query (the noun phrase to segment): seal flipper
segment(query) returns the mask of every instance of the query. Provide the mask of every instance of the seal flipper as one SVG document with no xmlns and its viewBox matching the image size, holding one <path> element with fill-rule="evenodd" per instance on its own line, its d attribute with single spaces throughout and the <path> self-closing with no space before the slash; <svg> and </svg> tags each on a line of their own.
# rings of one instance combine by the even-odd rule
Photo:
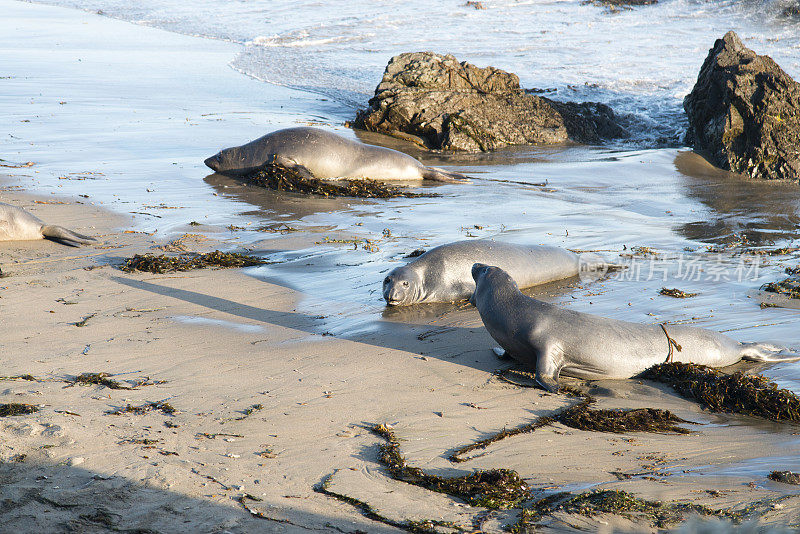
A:
<svg viewBox="0 0 800 534">
<path fill-rule="evenodd" d="M 793 352 L 783 347 L 776 346 L 768 343 L 741 343 L 742 347 L 741 356 L 745 361 L 768 362 L 791 362 L 800 360 L 800 353 Z"/>
<path fill-rule="evenodd" d="M 543 388 L 552 393 L 557 393 L 559 390 L 558 380 L 563 363 L 558 361 L 556 357 L 557 351 L 549 349 L 540 353 L 537 358 L 536 371 L 536 380 Z"/>
<path fill-rule="evenodd" d="M 77 233 L 60 226 L 54 225 L 46 225 L 41 227 L 41 232 L 44 237 L 54 239 L 71 246 L 77 246 L 77 244 L 91 244 L 97 242 L 94 238 Z"/>
<path fill-rule="evenodd" d="M 435 181 L 455 183 L 471 183 L 469 177 L 461 174 L 434 167 L 423 167 L 422 172 L 422 178 L 425 179 Z"/>
<path fill-rule="evenodd" d="M 274 164 L 285 168 L 297 174 L 301 178 L 309 180 L 315 179 L 315 177 L 308 168 L 286 157 L 276 154 L 272 154 L 267 160 L 267 164 Z"/>
</svg>

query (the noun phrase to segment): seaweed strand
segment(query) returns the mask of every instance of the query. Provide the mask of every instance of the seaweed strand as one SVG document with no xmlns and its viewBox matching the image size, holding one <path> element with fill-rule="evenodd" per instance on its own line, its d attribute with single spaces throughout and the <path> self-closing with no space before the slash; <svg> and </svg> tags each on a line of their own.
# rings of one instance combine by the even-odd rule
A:
<svg viewBox="0 0 800 534">
<path fill-rule="evenodd" d="M 585 396 L 584 400 L 573 406 L 562 409 L 551 416 L 543 417 L 535 421 L 510 430 L 505 429 L 486 438 L 460 448 L 447 457 L 451 462 L 462 463 L 475 457 L 463 458 L 464 455 L 473 451 L 486 448 L 492 443 L 520 434 L 532 432 L 540 428 L 557 422 L 578 430 L 619 433 L 643 431 L 657 433 L 672 433 L 689 434 L 693 431 L 677 426 L 678 423 L 692 423 L 676 416 L 667 410 L 651 408 L 623 409 L 591 409 L 590 406 L 597 400 L 590 396 Z"/>
<path fill-rule="evenodd" d="M 515 471 L 506 469 L 478 470 L 468 475 L 449 478 L 429 474 L 418 468 L 408 466 L 399 450 L 399 442 L 392 431 L 385 425 L 379 424 L 371 427 L 371 431 L 385 439 L 386 443 L 381 445 L 379 459 L 394 479 L 431 490 L 460 498 L 472 505 L 495 509 L 515 507 L 529 496 L 529 488 Z"/>
</svg>

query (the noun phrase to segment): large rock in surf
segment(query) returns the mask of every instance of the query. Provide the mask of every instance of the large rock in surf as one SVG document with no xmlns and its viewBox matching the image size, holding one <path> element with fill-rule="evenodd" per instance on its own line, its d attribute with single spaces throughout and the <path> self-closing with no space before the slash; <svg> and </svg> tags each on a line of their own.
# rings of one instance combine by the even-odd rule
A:
<svg viewBox="0 0 800 534">
<path fill-rule="evenodd" d="M 736 34 L 732 30 L 715 42 L 704 63 L 692 92 L 684 98 L 684 108 L 688 116 L 690 126 L 685 141 L 719 167 L 756 178 L 797 180 L 800 175 L 800 86 L 769 57 L 759 55 L 744 46 Z"/>
<path fill-rule="evenodd" d="M 531 94 L 522 89 L 517 75 L 491 67 L 479 68 L 448 55 L 421 52 L 400 54 L 391 59 L 367 109 L 358 112 L 354 127 L 412 139 L 429 148 L 447 150 L 486 151 L 510 145 L 563 143 L 570 140 L 582 143 L 597 143 L 605 139 L 627 137 L 627 132 L 619 123 L 610 107 L 597 103 L 575 103 L 557 102 Z"/>
</svg>

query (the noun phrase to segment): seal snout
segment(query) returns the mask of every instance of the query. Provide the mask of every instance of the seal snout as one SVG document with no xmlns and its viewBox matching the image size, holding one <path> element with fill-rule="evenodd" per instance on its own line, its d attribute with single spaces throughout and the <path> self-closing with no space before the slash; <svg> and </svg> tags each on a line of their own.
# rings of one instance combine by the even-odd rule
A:
<svg viewBox="0 0 800 534">
<path fill-rule="evenodd" d="M 385 278 L 383 282 L 383 296 L 387 304 L 391 306 L 406 305 L 410 304 L 411 285 L 409 280 L 404 277 L 393 276 L 391 275 Z"/>
<path fill-rule="evenodd" d="M 484 269 L 488 267 L 488 265 L 480 263 L 476 263 L 472 265 L 471 273 L 473 278 L 477 283 L 477 279 L 483 271 Z"/>
<path fill-rule="evenodd" d="M 403 285 L 387 277 L 384 281 L 383 294 L 386 303 L 391 306 L 400 305 L 404 299 L 405 295 L 401 288 Z"/>
<path fill-rule="evenodd" d="M 206 159 L 204 162 L 205 165 L 215 171 L 218 171 L 221 166 L 220 155 L 219 153 Z"/>
</svg>

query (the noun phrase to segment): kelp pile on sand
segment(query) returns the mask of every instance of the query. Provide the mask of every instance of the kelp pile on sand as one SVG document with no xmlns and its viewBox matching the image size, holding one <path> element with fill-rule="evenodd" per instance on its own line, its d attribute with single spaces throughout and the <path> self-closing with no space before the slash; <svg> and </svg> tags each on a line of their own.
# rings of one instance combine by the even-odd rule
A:
<svg viewBox="0 0 800 534">
<path fill-rule="evenodd" d="M 792 276 L 781 281 L 775 282 L 770 282 L 760 287 L 764 291 L 781 294 L 796 299 L 800 299 L 800 277 Z"/>
<path fill-rule="evenodd" d="M 125 390 L 133 389 L 132 387 L 123 385 L 119 382 L 110 378 L 109 373 L 100 372 L 98 373 L 83 373 L 77 376 L 73 379 L 72 384 L 89 385 L 101 385 L 110 389 Z"/>
<path fill-rule="evenodd" d="M 152 381 L 149 377 L 138 380 L 131 385 L 125 385 L 115 380 L 111 379 L 109 374 L 104 372 L 96 373 L 83 373 L 68 380 L 69 385 L 100 385 L 110 389 L 121 390 L 134 390 L 140 387 L 145 386 L 162 384 L 166 381 Z"/>
<path fill-rule="evenodd" d="M 560 512 L 571 514 L 578 514 L 589 517 L 605 513 L 618 515 L 634 521 L 646 520 L 660 529 L 679 522 L 692 514 L 730 518 L 736 520 L 740 519 L 737 514 L 719 511 L 704 506 L 687 503 L 666 503 L 638 498 L 627 492 L 614 490 L 597 490 L 576 495 L 564 492 L 546 497 L 521 510 L 519 522 L 511 528 L 511 532 L 516 533 L 534 532 L 535 524 L 545 516 Z"/>
<path fill-rule="evenodd" d="M 580 430 L 615 433 L 638 432 L 691 434 L 691 430 L 677 426 L 677 423 L 692 423 L 676 416 L 667 410 L 651 408 L 621 409 L 590 409 L 588 404 L 582 403 L 575 407 L 568 409 L 554 420 L 565 425 Z"/>
<path fill-rule="evenodd" d="M 40 409 L 37 406 L 33 405 L 18 403 L 0 403 L 0 417 L 23 415 L 31 414 L 36 412 Z"/>
<path fill-rule="evenodd" d="M 217 250 L 213 252 L 202 254 L 184 254 L 176 256 L 146 254 L 142 255 L 138 254 L 126 260 L 120 269 L 126 272 L 133 272 L 138 271 L 158 274 L 212 267 L 223 268 L 236 268 L 267 264 L 267 260 L 238 253 L 228 253 Z"/>
<path fill-rule="evenodd" d="M 552 416 L 541 418 L 531 423 L 512 429 L 505 429 L 486 438 L 460 448 L 447 457 L 451 462 L 458 463 L 466 462 L 475 456 L 464 458 L 464 455 L 476 450 L 483 450 L 491 444 L 506 438 L 525 433 L 533 432 L 537 429 L 557 422 L 578 430 L 617 433 L 635 432 L 676 433 L 687 434 L 693 431 L 677 426 L 678 423 L 691 423 L 676 416 L 667 410 L 648 408 L 626 409 L 595 409 L 589 408 L 596 400 L 588 396 L 585 400 L 573 406 L 561 410 Z"/>
<path fill-rule="evenodd" d="M 676 392 L 685 397 L 698 402 L 713 411 L 745 414 L 775 421 L 800 421 L 800 398 L 790 391 L 778 388 L 776 384 L 759 375 L 746 375 L 741 372 L 728 375 L 720 371 L 699 365 L 673 362 L 656 365 L 645 371 L 640 377 L 669 384 Z"/>
<path fill-rule="evenodd" d="M 800 485 L 800 473 L 795 473 L 791 471 L 772 471 L 768 476 L 769 479 L 776 481 L 794 485 Z"/>
<path fill-rule="evenodd" d="M 694 297 L 698 295 L 698 293 L 694 293 L 686 292 L 677 288 L 670 288 L 662 287 L 658 293 L 665 296 L 669 296 L 675 298 L 689 298 Z"/>
<path fill-rule="evenodd" d="M 261 170 L 246 176 L 247 180 L 258 185 L 271 189 L 281 191 L 316 194 L 327 197 L 391 198 L 402 197 L 412 198 L 438 196 L 434 194 L 413 193 L 395 186 L 391 186 L 379 181 L 369 179 L 329 181 L 305 177 L 282 166 L 275 164 L 270 164 Z"/>
<path fill-rule="evenodd" d="M 399 451 L 399 442 L 392 431 L 386 425 L 374 425 L 371 430 L 386 440 L 386 444 L 381 444 L 380 460 L 394 479 L 438 492 L 461 498 L 472 505 L 495 509 L 514 507 L 530 495 L 527 486 L 515 471 L 506 469 L 478 470 L 468 475 L 449 478 L 427 474 L 422 469 L 408 466 Z"/>
<path fill-rule="evenodd" d="M 144 404 L 139 406 L 135 406 L 128 404 L 124 407 L 105 412 L 108 415 L 120 415 L 127 414 L 142 415 L 155 410 L 171 416 L 178 412 L 176 410 L 171 404 L 163 401 L 149 401 Z"/>
</svg>

